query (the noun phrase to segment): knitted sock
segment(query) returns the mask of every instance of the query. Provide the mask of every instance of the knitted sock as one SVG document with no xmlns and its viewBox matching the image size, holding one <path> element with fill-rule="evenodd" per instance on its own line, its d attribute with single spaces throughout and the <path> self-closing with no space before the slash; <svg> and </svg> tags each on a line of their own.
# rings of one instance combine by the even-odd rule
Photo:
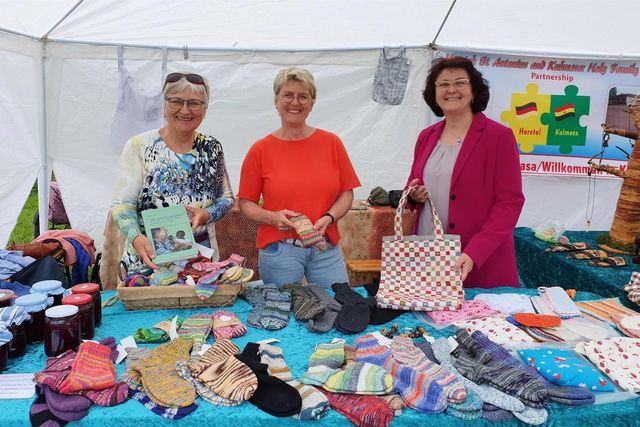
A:
<svg viewBox="0 0 640 427">
<path fill-rule="evenodd" d="M 227 407 L 240 405 L 244 400 L 230 400 L 216 394 L 198 379 L 192 376 L 189 370 L 187 362 L 181 360 L 176 363 L 176 369 L 180 377 L 191 382 L 194 386 L 198 395 L 208 402 L 214 405 Z"/>
<path fill-rule="evenodd" d="M 254 307 L 247 318 L 247 324 L 255 328 L 264 329 L 260 321 L 264 310 L 265 304 L 264 300 L 262 302 L 254 304 Z"/>
<path fill-rule="evenodd" d="M 276 417 L 286 417 L 295 415 L 300 413 L 302 405 L 302 399 L 296 388 L 288 384 L 284 381 L 274 376 L 269 375 L 267 365 L 260 362 L 259 349 L 259 345 L 255 343 L 248 343 L 240 354 L 236 355 L 235 357 L 250 368 L 258 379 L 258 386 L 255 392 L 248 401 L 260 409 Z"/>
<path fill-rule="evenodd" d="M 320 390 L 327 398 L 331 407 L 344 416 L 356 426 L 369 427 L 387 427 L 391 422 L 393 418 L 393 411 L 387 402 L 380 397 L 367 395 L 343 394 L 337 394 Z"/>
<path fill-rule="evenodd" d="M 262 327 L 268 330 L 280 330 L 287 326 L 291 307 L 291 296 L 286 292 L 268 292 L 266 295 L 266 301 L 260 319 L 260 323 Z"/>
<path fill-rule="evenodd" d="M 339 393 L 369 394 L 376 395 L 382 395 L 389 394 L 393 389 L 394 382 L 392 377 L 384 368 L 365 362 L 358 362 L 354 365 L 350 366 L 330 376 L 322 387 L 329 391 Z"/>
<path fill-rule="evenodd" d="M 81 419 L 88 414 L 92 401 L 85 397 L 78 395 L 63 395 L 53 390 L 47 386 L 41 386 L 41 390 L 44 395 L 48 408 L 54 416 L 64 421 L 76 421 Z"/>
<path fill-rule="evenodd" d="M 463 402 L 466 398 L 466 390 L 462 384 L 453 373 L 439 365 L 430 361 L 421 350 L 414 346 L 411 338 L 400 336 L 395 336 L 391 347 L 391 351 L 394 359 L 399 363 L 425 373 L 436 381 L 444 390 L 448 400 L 453 403 L 458 403 Z"/>
<path fill-rule="evenodd" d="M 133 335 L 134 339 L 136 343 L 158 343 L 168 341 L 169 337 L 167 333 L 161 329 L 151 327 L 153 328 L 140 328 L 135 331 Z"/>
<path fill-rule="evenodd" d="M 548 413 L 546 409 L 542 408 L 534 408 L 526 406 L 524 411 L 518 412 L 513 412 L 513 415 L 518 419 L 528 424 L 537 425 L 543 424 L 547 421 L 548 417 Z"/>
<path fill-rule="evenodd" d="M 311 331 L 323 333 L 332 330 L 336 319 L 342 305 L 339 303 L 327 293 L 326 289 L 317 285 L 311 284 L 307 286 L 309 291 L 311 292 L 322 301 L 326 309 L 323 314 L 315 318 L 309 319 L 307 326 Z"/>
<path fill-rule="evenodd" d="M 127 276 L 125 280 L 125 286 L 128 287 L 142 287 L 149 286 L 149 281 L 148 277 L 145 276 L 140 274 L 136 274 L 136 275 Z"/>
<path fill-rule="evenodd" d="M 427 341 L 420 341 L 418 342 L 414 342 L 414 345 L 424 353 L 425 357 L 426 357 L 431 361 L 435 363 L 440 363 L 439 361 L 433 352 L 433 350 L 431 345 L 432 344 Z"/>
<path fill-rule="evenodd" d="M 345 361 L 343 365 L 344 367 L 352 365 L 356 363 L 356 346 L 354 345 L 346 345 L 345 343 L 344 350 L 344 355 Z"/>
<path fill-rule="evenodd" d="M 54 427 L 65 426 L 67 422 L 55 416 L 50 410 L 46 402 L 45 394 L 40 394 L 34 401 L 31 406 L 29 414 L 31 425 L 35 427 Z"/>
<path fill-rule="evenodd" d="M 86 397 L 99 406 L 108 407 L 117 405 L 124 402 L 127 398 L 128 392 L 128 385 L 120 380 L 114 386 L 104 390 L 96 391 L 91 390 L 81 391 L 82 395 Z"/>
<path fill-rule="evenodd" d="M 492 421 L 497 422 L 504 422 L 513 420 L 514 416 L 512 412 L 499 408 L 495 410 L 489 411 L 485 410 L 483 406 L 482 418 Z"/>
<path fill-rule="evenodd" d="M 468 390 L 465 401 L 460 403 L 450 403 L 445 410 L 446 413 L 460 419 L 471 420 L 479 419 L 482 415 L 483 402 L 475 392 Z"/>
<path fill-rule="evenodd" d="M 290 218 L 290 220 L 294 223 L 296 232 L 302 242 L 304 247 L 316 246 L 320 250 L 324 252 L 327 248 L 326 240 L 323 235 L 314 229 L 312 223 L 306 215 L 301 214 Z"/>
<path fill-rule="evenodd" d="M 193 341 L 178 337 L 172 341 L 151 350 L 147 357 L 131 364 L 132 370 L 138 371 L 146 394 L 156 403 L 163 406 L 174 406 L 185 407 L 193 404 L 196 396 L 195 390 L 191 383 L 179 377 L 175 369 L 176 361 L 181 360 L 188 360 Z"/>
<path fill-rule="evenodd" d="M 226 399 L 234 401 L 244 401 L 249 399 L 255 392 L 258 386 L 258 380 L 250 368 L 233 357 L 240 349 L 228 339 L 222 339 L 217 341 L 205 352 L 197 363 L 188 365 L 191 375 L 197 378 L 216 394 Z"/>
<path fill-rule="evenodd" d="M 326 343 L 321 343 L 317 344 L 315 349 L 309 359 L 309 367 L 320 365 L 335 369 L 341 367 L 344 363 L 344 348 L 345 344 L 343 340 L 337 340 L 336 342 Z"/>
<path fill-rule="evenodd" d="M 216 274 L 214 278 L 210 275 L 206 275 L 199 279 L 198 283 L 196 284 L 195 291 L 196 297 L 201 300 L 205 300 L 213 296 L 217 289 L 217 282 L 210 283 L 205 281 L 212 277 L 214 281 L 220 274 Z"/>
<path fill-rule="evenodd" d="M 177 332 L 180 337 L 184 339 L 191 339 L 195 343 L 201 344 L 205 342 L 211 330 L 212 320 L 212 314 L 192 314 L 189 318 L 185 319 L 181 326 Z"/>
<path fill-rule="evenodd" d="M 556 316 L 548 315 L 543 315 L 531 313 L 515 313 L 514 318 L 517 322 L 525 326 L 534 327 L 543 327 L 543 328 L 560 326 L 560 317 Z"/>
<path fill-rule="evenodd" d="M 184 417 L 197 409 L 198 406 L 195 402 L 189 406 L 181 407 L 167 407 L 159 405 L 148 397 L 144 392 L 131 389 L 129 392 L 129 397 L 139 402 L 154 413 L 168 419 L 178 420 Z"/>
<path fill-rule="evenodd" d="M 391 352 L 390 349 L 380 344 L 373 334 L 367 334 L 356 338 L 354 343 L 356 347 L 356 361 L 361 362 L 368 362 L 379 366 L 383 366 L 391 356 Z"/>
<path fill-rule="evenodd" d="M 440 385 L 426 374 L 409 367 L 401 365 L 395 362 L 391 356 L 387 361 L 385 368 L 390 372 L 393 377 L 394 383 L 394 391 L 400 395 L 408 406 L 418 411 L 431 413 L 444 411 L 447 405 L 447 400 L 445 392 Z"/>
<path fill-rule="evenodd" d="M 407 406 L 401 396 L 397 394 L 390 394 L 392 395 L 379 396 L 384 399 L 389 405 L 394 412 L 394 416 L 399 416 L 402 414 L 402 410 Z"/>
<path fill-rule="evenodd" d="M 153 325 L 153 328 L 157 328 L 162 330 L 166 333 L 169 334 L 172 326 L 173 318 L 168 318 Z M 176 322 L 176 328 L 179 330 L 182 325 L 184 321 L 184 319 L 178 316 L 177 315 Z"/>
<path fill-rule="evenodd" d="M 129 388 L 140 391 L 144 390 L 141 379 L 140 373 L 137 371 L 132 369 L 132 365 L 141 360 L 149 356 L 151 349 L 147 348 L 132 347 L 128 347 L 124 350 L 127 352 L 127 356 L 125 360 L 125 365 L 126 365 L 124 373 L 120 377 L 120 381 L 125 382 Z"/>
<path fill-rule="evenodd" d="M 237 316 L 229 311 L 221 310 L 214 312 L 213 317 L 212 330 L 215 340 L 225 339 L 229 339 L 241 336 L 247 333 L 246 327 L 242 324 Z"/>
<path fill-rule="evenodd" d="M 269 374 L 278 378 L 286 382 L 297 390 L 302 399 L 302 404 L 300 413 L 293 416 L 298 419 L 303 420 L 319 419 L 327 414 L 329 407 L 328 401 L 325 396 L 313 387 L 305 385 L 293 379 L 291 372 L 285 363 L 282 349 L 268 344 L 260 344 L 260 358 L 261 362 L 267 364 Z"/>
<path fill-rule="evenodd" d="M 72 364 L 70 372 L 66 378 L 60 385 L 58 389 L 59 393 L 68 394 L 83 390 L 92 390 L 97 391 L 115 386 L 116 373 L 114 363 L 110 360 L 111 348 L 90 341 L 86 341 L 80 344 L 78 352 Z"/>
<path fill-rule="evenodd" d="M 342 304 L 341 309 L 337 316 L 335 324 L 336 329 L 347 334 L 354 334 L 364 331 L 369 324 L 371 309 L 374 303 L 369 303 L 359 294 L 351 289 L 347 283 L 333 283 L 332 288 L 335 293 L 335 299 Z"/>
<path fill-rule="evenodd" d="M 376 306 L 372 306 L 370 317 L 370 325 L 379 325 L 387 323 L 395 319 L 402 314 L 408 312 L 405 310 L 397 310 L 393 309 L 381 308 Z M 366 290 L 369 297 L 375 297 L 378 291 L 379 287 L 379 281 L 375 279 L 372 283 L 366 284 L 364 286 Z"/>
<path fill-rule="evenodd" d="M 326 307 L 322 301 L 312 292 L 305 286 L 297 283 L 283 286 L 283 290 L 291 293 L 292 299 L 292 307 L 296 320 L 306 321 L 320 316 L 325 312 Z"/>
</svg>

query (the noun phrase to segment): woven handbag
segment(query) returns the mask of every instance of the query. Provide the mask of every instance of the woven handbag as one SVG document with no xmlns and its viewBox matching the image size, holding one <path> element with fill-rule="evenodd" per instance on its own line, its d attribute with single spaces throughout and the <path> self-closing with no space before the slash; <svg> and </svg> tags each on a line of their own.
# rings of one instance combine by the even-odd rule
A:
<svg viewBox="0 0 640 427">
<path fill-rule="evenodd" d="M 382 248 L 382 265 L 380 285 L 376 298 L 378 307 L 394 309 L 420 311 L 457 310 L 461 307 L 464 300 L 463 284 L 459 273 L 453 271 L 454 263 L 461 253 L 460 235 L 444 235 L 441 222 L 427 193 L 427 203 L 432 210 L 434 221 L 434 236 L 402 236 L 402 217 L 409 189 L 406 189 L 403 193 L 395 215 L 394 223 L 395 235 L 383 237 Z"/>
</svg>

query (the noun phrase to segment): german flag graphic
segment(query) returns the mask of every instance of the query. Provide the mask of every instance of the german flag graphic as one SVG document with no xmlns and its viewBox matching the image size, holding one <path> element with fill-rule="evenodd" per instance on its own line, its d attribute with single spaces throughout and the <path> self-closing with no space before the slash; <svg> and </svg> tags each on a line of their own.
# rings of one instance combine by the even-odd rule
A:
<svg viewBox="0 0 640 427">
<path fill-rule="evenodd" d="M 533 116 L 537 116 L 538 114 L 537 106 L 535 102 L 531 102 L 525 104 L 521 106 L 516 106 L 515 109 L 516 114 L 516 118 L 520 120 L 528 118 Z"/>
<path fill-rule="evenodd" d="M 573 104 L 572 103 L 568 103 L 564 105 L 555 109 L 554 108 L 555 120 L 557 121 L 561 121 L 571 117 L 575 117 L 575 109 Z"/>
</svg>

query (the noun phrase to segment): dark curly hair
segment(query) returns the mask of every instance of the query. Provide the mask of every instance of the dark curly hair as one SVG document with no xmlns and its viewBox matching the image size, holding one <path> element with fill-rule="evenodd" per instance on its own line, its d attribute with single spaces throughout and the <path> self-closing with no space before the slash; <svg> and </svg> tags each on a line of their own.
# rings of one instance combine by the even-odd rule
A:
<svg viewBox="0 0 640 427">
<path fill-rule="evenodd" d="M 423 97 L 428 106 L 429 106 L 436 116 L 441 117 L 445 115 L 442 110 L 436 103 L 436 94 L 435 82 L 437 78 L 444 69 L 451 68 L 457 68 L 466 70 L 469 76 L 471 87 L 472 87 L 473 99 L 471 106 L 473 113 L 477 113 L 486 109 L 490 96 L 488 83 L 487 82 L 469 59 L 459 56 L 444 58 L 438 58 L 433 61 L 428 75 L 426 81 L 426 85 L 423 93 Z"/>
</svg>

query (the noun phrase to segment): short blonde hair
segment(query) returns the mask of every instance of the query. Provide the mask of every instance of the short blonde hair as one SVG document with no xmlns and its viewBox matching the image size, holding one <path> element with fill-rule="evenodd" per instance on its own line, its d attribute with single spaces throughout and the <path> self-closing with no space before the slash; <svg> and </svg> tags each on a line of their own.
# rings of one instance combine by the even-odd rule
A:
<svg viewBox="0 0 640 427">
<path fill-rule="evenodd" d="M 176 82 L 167 82 L 163 91 L 163 98 L 171 97 L 171 95 L 184 91 L 189 90 L 202 97 L 207 107 L 209 103 L 210 90 L 208 81 L 206 77 L 200 74 L 197 74 L 203 78 L 204 85 L 195 84 L 190 82 L 184 77 Z M 181 74 L 194 74 L 186 71 L 182 71 Z"/>
<path fill-rule="evenodd" d="M 283 85 L 290 81 L 296 81 L 301 83 L 309 92 L 314 101 L 316 98 L 317 90 L 314 77 L 308 70 L 297 67 L 289 67 L 279 71 L 275 78 L 273 85 L 274 94 L 278 95 Z"/>
</svg>

